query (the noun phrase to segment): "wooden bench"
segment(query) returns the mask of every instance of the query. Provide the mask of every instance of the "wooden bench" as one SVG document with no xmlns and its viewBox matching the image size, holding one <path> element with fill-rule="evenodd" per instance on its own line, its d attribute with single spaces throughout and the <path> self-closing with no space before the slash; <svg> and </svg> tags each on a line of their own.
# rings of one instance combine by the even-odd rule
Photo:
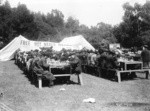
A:
<svg viewBox="0 0 150 111">
<path fill-rule="evenodd" d="M 83 85 L 82 73 L 80 74 L 76 74 L 78 79 L 78 83 L 81 85 Z M 60 77 L 71 76 L 73 74 L 56 74 L 58 75 L 54 75 L 54 77 Z"/>
<path fill-rule="evenodd" d="M 38 88 L 41 89 L 42 89 L 42 78 L 43 78 L 42 74 L 36 74 L 36 72 L 32 71 L 32 74 L 31 75 L 34 82 L 36 78 L 38 81 Z M 72 74 L 72 69 L 70 66 L 70 74 L 53 74 L 55 78 L 56 77 L 65 77 L 73 75 Z M 75 74 L 77 75 L 78 83 L 81 85 L 83 85 L 82 73 L 80 74 Z M 54 67 L 49 67 L 49 71 L 51 72 L 51 69 Z M 35 76 L 36 76 L 36 77 L 35 78 Z"/>
<path fill-rule="evenodd" d="M 146 72 L 146 79 L 148 79 L 148 76 L 150 72 L 150 68 L 143 68 L 143 69 L 129 70 L 116 70 L 118 81 L 119 84 L 121 81 L 121 73 L 125 73 L 130 72 L 128 73 L 135 72 Z"/>
<path fill-rule="evenodd" d="M 58 77 L 71 76 L 72 74 L 72 68 L 70 64 L 70 74 L 54 74 L 54 77 Z M 78 79 L 78 83 L 81 85 L 83 85 L 82 73 L 80 74 L 76 74 Z M 56 67 L 49 67 L 49 71 L 52 72 L 51 70 L 53 70 L 51 69 Z"/>
<path fill-rule="evenodd" d="M 77 75 L 78 79 L 78 83 L 81 85 L 83 85 L 82 73 Z M 38 77 L 38 88 L 41 89 L 42 87 L 42 76 L 38 76 L 37 79 Z M 54 77 L 60 77 L 71 76 L 73 74 L 56 74 L 58 75 L 54 75 Z"/>
<path fill-rule="evenodd" d="M 148 79 L 148 76 L 150 72 L 150 68 L 145 68 L 143 67 L 142 69 L 130 70 L 125 70 L 111 69 L 102 68 L 98 69 L 101 70 L 104 69 L 102 70 L 112 71 L 116 73 L 117 77 L 117 82 L 120 83 L 121 83 L 121 74 L 124 73 L 138 72 L 146 72 L 146 79 Z M 99 72 L 100 72 L 100 71 L 99 70 Z"/>
</svg>

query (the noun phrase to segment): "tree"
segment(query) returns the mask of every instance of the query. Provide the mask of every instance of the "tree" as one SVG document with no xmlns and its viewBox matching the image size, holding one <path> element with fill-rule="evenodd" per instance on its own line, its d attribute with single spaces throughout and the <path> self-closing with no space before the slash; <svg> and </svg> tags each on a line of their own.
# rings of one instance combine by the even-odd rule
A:
<svg viewBox="0 0 150 111">
<path fill-rule="evenodd" d="M 27 9 L 26 5 L 22 4 L 18 4 L 17 8 L 14 8 L 13 10 L 13 14 L 12 19 L 13 19 L 12 23 L 13 23 L 12 27 L 15 32 L 14 35 L 23 35 L 27 37 L 28 38 L 32 39 L 34 34 L 36 30 L 36 25 L 34 21 L 34 17 L 33 13 L 32 13 Z"/>
<path fill-rule="evenodd" d="M 38 40 L 42 40 L 43 39 L 48 35 L 52 35 L 52 36 L 56 34 L 57 33 L 55 29 L 50 25 L 46 22 L 46 16 L 45 15 L 40 13 L 36 13 L 35 15 L 34 13 L 34 22 L 36 23 L 38 38 Z"/>
<path fill-rule="evenodd" d="M 82 28 L 80 25 L 79 32 L 83 35 L 84 35 L 91 44 L 96 48 L 100 47 L 99 46 L 102 42 L 102 40 L 109 41 L 111 43 L 117 42 L 116 41 L 116 39 L 113 35 L 113 29 L 112 31 L 113 27 L 111 25 L 103 23 L 104 22 L 101 22 L 99 23 L 95 26 L 90 27 L 92 28 L 85 27 L 87 26 L 82 25 Z"/>
<path fill-rule="evenodd" d="M 103 23 L 104 22 L 101 22 L 97 24 L 98 32 L 99 36 L 103 39 L 107 40 L 111 43 L 117 42 L 116 41 L 116 39 L 113 34 L 113 27 L 111 25 Z"/>
<path fill-rule="evenodd" d="M 53 27 L 63 27 L 64 25 L 64 16 L 61 11 L 54 9 L 56 10 L 52 10 L 50 14 L 49 12 L 47 15 L 47 22 Z"/>
<path fill-rule="evenodd" d="M 1 41 L 5 43 L 8 43 L 9 41 L 9 33 L 11 33 L 11 28 L 9 28 L 11 24 L 12 20 L 11 18 L 12 14 L 12 11 L 10 5 L 8 1 L 7 1 L 1 6 L 0 7 L 0 31 Z"/>
<path fill-rule="evenodd" d="M 74 34 L 78 33 L 79 27 L 79 20 L 76 19 L 70 16 L 71 17 L 68 17 L 66 24 L 66 26 L 65 26 L 67 30 L 68 30 L 70 35 L 76 35 Z"/>
<path fill-rule="evenodd" d="M 134 4 L 134 6 L 132 6 L 128 3 L 125 3 L 123 6 L 124 11 L 123 22 L 119 25 L 114 27 L 114 28 L 113 32 L 118 41 L 120 42 L 122 46 L 127 47 L 132 47 L 136 46 L 139 47 L 143 45 L 144 44 L 146 44 L 150 41 L 144 42 L 144 39 L 148 40 L 150 40 L 145 38 L 149 36 L 149 33 L 146 32 L 150 30 L 150 18 L 149 20 L 150 14 L 150 10 L 149 12 L 150 7 L 150 3 L 148 2 L 146 2 L 143 6 L 137 3 Z"/>
</svg>

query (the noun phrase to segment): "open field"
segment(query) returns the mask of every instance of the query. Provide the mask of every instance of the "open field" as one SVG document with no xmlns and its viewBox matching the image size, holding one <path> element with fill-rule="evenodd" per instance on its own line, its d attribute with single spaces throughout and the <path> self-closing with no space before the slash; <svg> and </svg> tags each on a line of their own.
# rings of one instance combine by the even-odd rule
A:
<svg viewBox="0 0 150 111">
<path fill-rule="evenodd" d="M 0 62 L 0 107 L 5 111 L 11 111 L 11 109 L 14 111 L 150 111 L 150 80 L 144 80 L 145 74 L 137 74 L 138 78 L 131 80 L 126 80 L 119 84 L 119 83 L 101 78 L 100 78 L 86 74 L 83 74 L 83 79 L 84 85 L 82 86 L 75 84 L 62 84 L 56 85 L 50 88 L 48 86 L 44 86 L 43 89 L 39 89 L 32 84 L 26 76 L 14 63 L 14 61 L 9 61 L 5 62 Z M 83 100 L 88 98 L 95 98 L 96 102 L 94 103 L 84 103 Z M 72 81 L 77 82 L 77 78 L 73 75 L 71 78 Z M 66 89 L 63 91 L 59 90 L 62 88 Z"/>
</svg>

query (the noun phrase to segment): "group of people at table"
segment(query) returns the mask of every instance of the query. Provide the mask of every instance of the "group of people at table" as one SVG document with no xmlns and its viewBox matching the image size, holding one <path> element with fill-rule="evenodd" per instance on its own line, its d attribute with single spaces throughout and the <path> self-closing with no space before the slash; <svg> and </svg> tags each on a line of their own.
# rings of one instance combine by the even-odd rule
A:
<svg viewBox="0 0 150 111">
<path fill-rule="evenodd" d="M 121 56 L 120 56 L 121 54 L 110 51 L 100 51 L 102 50 L 94 51 L 90 51 L 84 50 L 78 51 L 76 50 L 72 51 L 68 50 L 64 50 L 57 52 L 56 52 L 51 49 L 42 49 L 41 51 L 37 50 L 25 52 L 23 52 L 19 50 L 16 51 L 15 56 L 15 63 L 22 69 L 28 73 L 31 73 L 31 71 L 35 73 L 36 73 L 36 75 L 44 77 L 50 80 L 50 84 L 51 86 L 54 85 L 54 80 L 57 78 L 55 78 L 53 73 L 51 72 L 49 68 L 54 64 L 56 65 L 59 64 L 64 63 L 71 66 L 71 73 L 74 73 L 80 75 L 83 70 L 83 64 L 85 65 L 100 67 L 100 68 L 103 67 L 109 68 L 107 66 L 111 67 L 112 68 L 118 68 L 119 66 L 118 61 Z M 141 53 L 141 55 L 144 67 L 149 67 L 150 57 L 150 52 L 145 48 L 147 48 L 146 45 Z M 106 61 L 104 63 L 104 58 L 106 59 L 104 56 L 110 56 L 107 59 L 108 61 Z M 110 62 L 111 62 L 110 64 L 106 63 L 109 61 Z M 109 58 L 111 58 L 111 60 L 109 60 L 108 59 Z"/>
<path fill-rule="evenodd" d="M 81 53 L 81 51 L 71 51 L 63 50 L 59 52 L 56 52 L 51 49 L 42 49 L 41 51 L 37 50 L 27 52 L 23 52 L 19 50 L 15 53 L 15 62 L 20 68 L 28 73 L 28 74 L 32 72 L 33 74 L 34 72 L 37 76 L 41 76 L 45 78 L 50 80 L 50 85 L 51 87 L 54 83 L 55 78 L 56 79 L 50 68 L 52 67 L 59 68 L 57 67 L 64 69 L 69 66 L 70 69 L 68 73 L 74 73 L 78 75 L 82 72 L 82 65 L 81 60 L 79 56 Z M 94 56 L 90 58 L 90 62 L 94 64 L 94 60 L 96 60 L 92 58 L 95 57 L 96 57 L 94 53 L 90 55 Z M 66 78 L 70 79 L 67 77 L 66 77 Z"/>
</svg>

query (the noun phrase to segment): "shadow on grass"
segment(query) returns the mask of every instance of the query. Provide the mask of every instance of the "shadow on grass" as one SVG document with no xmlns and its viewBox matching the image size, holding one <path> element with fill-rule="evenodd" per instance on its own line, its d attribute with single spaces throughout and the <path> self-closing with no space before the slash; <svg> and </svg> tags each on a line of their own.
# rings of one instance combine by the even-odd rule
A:
<svg viewBox="0 0 150 111">
<path fill-rule="evenodd" d="M 150 103 L 134 102 L 110 102 L 112 103 L 107 103 L 103 106 L 112 107 L 150 107 Z"/>
<path fill-rule="evenodd" d="M 75 84 L 79 84 L 75 82 L 68 79 L 67 81 L 66 78 L 62 77 L 57 77 L 54 81 L 54 85 L 53 86 L 61 85 L 68 84 L 66 85 Z M 47 79 L 43 79 L 42 83 L 42 87 L 49 87 L 49 80 Z M 50 85 L 50 87 L 51 87 L 51 86 Z"/>
</svg>

